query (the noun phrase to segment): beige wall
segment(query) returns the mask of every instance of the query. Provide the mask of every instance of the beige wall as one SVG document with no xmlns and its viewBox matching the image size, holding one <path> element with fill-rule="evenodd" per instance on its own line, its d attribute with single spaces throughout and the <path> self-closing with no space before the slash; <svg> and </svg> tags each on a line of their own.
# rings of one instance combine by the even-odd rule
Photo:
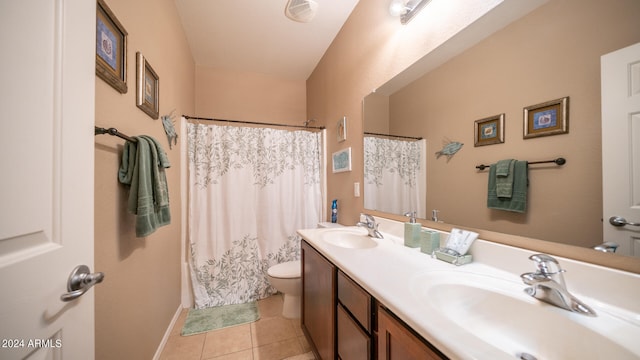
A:
<svg viewBox="0 0 640 360">
<path fill-rule="evenodd" d="M 194 112 L 195 67 L 173 0 L 106 0 L 109 6 L 128 32 L 127 71 L 128 93 L 120 94 L 100 79 L 96 77 L 96 125 L 102 127 L 115 127 L 127 135 L 147 134 L 159 140 L 170 158 L 171 168 L 166 171 L 169 188 L 172 221 L 169 226 L 162 227 L 146 238 L 135 238 L 134 216 L 126 211 L 128 189 L 119 183 L 117 177 L 124 140 L 107 135 L 95 136 L 95 270 L 105 272 L 105 281 L 96 288 L 96 359 L 151 359 L 180 304 L 180 238 L 181 232 L 180 185 L 180 150 L 177 145 L 170 149 L 160 120 L 154 120 L 135 106 L 135 53 L 140 50 L 159 76 L 160 114 L 167 114 L 174 110 L 177 115 Z M 179 118 L 175 127 L 179 132 Z"/>
<path fill-rule="evenodd" d="M 392 100 L 392 105 L 408 113 L 416 122 L 399 132 L 414 136 L 417 129 L 426 130 L 429 140 L 428 155 L 440 150 L 444 138 L 464 142 L 464 147 L 449 163 L 429 155 L 428 207 L 440 209 L 441 218 L 450 223 L 517 233 L 538 238 L 550 238 L 595 244 L 601 241 L 600 89 L 599 62 L 600 55 L 640 41 L 640 29 L 637 25 L 640 3 L 633 0 L 600 1 L 552 0 L 530 14 L 417 81 L 405 92 Z M 354 223 L 362 207 L 362 200 L 351 195 L 352 181 L 362 181 L 361 118 L 360 104 L 362 97 L 372 89 L 371 83 L 381 84 L 392 77 L 379 67 L 396 56 L 385 39 L 394 37 L 390 34 L 367 33 L 363 31 L 385 21 L 382 17 L 364 19 L 369 7 L 385 5 L 383 1 L 361 1 L 350 20 L 351 26 L 345 26 L 308 82 L 308 113 L 332 114 L 337 108 L 349 112 L 351 142 L 354 158 L 354 171 L 349 174 L 329 174 L 329 198 L 340 197 L 344 223 Z M 561 169 L 530 170 L 529 212 L 525 215 L 506 215 L 486 209 L 486 171 L 478 173 L 474 166 L 483 163 L 487 164 L 506 157 L 516 157 L 524 160 L 551 159 L 561 155 L 569 160 Z M 522 140 L 522 107 L 570 95 L 570 134 L 527 140 Z M 474 148 L 473 121 L 506 112 L 506 143 Z M 359 42 L 370 45 L 374 37 L 381 39 L 378 47 L 347 49 L 338 45 L 353 36 L 364 37 Z M 366 73 L 342 65 L 338 58 L 347 63 L 358 60 Z M 337 74 L 350 79 L 348 83 L 327 83 Z M 432 119 L 446 119 L 446 123 L 429 121 Z M 393 71 L 401 71 L 403 66 L 393 66 Z M 388 31 L 404 31 L 390 27 Z"/>
<path fill-rule="evenodd" d="M 366 96 L 366 106 L 363 105 L 363 118 L 366 119 L 366 125 L 363 130 L 369 133 L 384 134 L 390 134 L 390 108 L 389 110 L 390 96 L 372 93 Z"/>
<path fill-rule="evenodd" d="M 306 118 L 306 84 L 304 80 L 291 80 L 258 73 L 230 71 L 196 66 L 196 97 L 195 103 L 197 116 L 212 118 L 296 125 L 302 125 Z"/>
</svg>

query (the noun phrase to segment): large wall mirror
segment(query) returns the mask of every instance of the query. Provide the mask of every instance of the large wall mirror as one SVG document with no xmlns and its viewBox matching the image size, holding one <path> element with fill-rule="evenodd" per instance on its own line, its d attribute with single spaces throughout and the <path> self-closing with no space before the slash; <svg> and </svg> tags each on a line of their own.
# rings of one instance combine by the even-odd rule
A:
<svg viewBox="0 0 640 360">
<path fill-rule="evenodd" d="M 637 21 L 640 14 L 640 2 L 633 0 L 597 1 L 552 0 L 429 71 L 407 81 L 407 74 L 398 74 L 402 81 L 392 79 L 363 100 L 365 142 L 370 141 L 365 149 L 365 208 L 395 214 L 418 210 L 421 218 L 431 219 L 433 209 L 438 211 L 438 219 L 446 223 L 588 248 L 604 243 L 602 228 L 602 174 L 600 56 L 640 41 L 640 28 Z M 381 139 L 390 139 L 400 144 L 421 144 L 421 163 L 424 168 L 424 191 L 416 206 L 406 201 L 397 210 L 389 210 L 379 201 L 371 201 L 368 176 L 372 169 L 366 154 L 374 152 L 373 143 L 379 143 Z M 526 212 L 521 213 L 487 209 L 488 170 L 479 170 L 475 166 L 492 164 L 504 159 L 543 161 L 559 158 L 566 158 L 566 164 L 559 166 L 554 163 L 530 165 Z M 534 105 L 568 97 L 568 132 L 550 136 L 524 137 L 524 109 Z M 504 141 L 485 145 L 475 143 L 476 120 L 502 117 Z M 463 144 L 454 155 L 437 157 L 435 153 L 451 142 Z M 407 186 L 400 180 L 398 186 Z"/>
</svg>

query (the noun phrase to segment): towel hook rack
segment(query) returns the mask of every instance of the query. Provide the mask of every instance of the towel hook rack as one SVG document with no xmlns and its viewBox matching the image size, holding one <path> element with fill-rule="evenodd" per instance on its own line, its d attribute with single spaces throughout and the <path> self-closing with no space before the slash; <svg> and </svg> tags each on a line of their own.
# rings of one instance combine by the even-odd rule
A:
<svg viewBox="0 0 640 360">
<path fill-rule="evenodd" d="M 566 159 L 562 157 L 561 157 L 551 160 L 538 161 L 528 162 L 528 164 L 535 164 L 550 163 L 554 163 L 559 166 L 561 166 L 565 164 L 566 163 Z M 483 170 L 487 168 L 491 166 L 482 164 L 475 167 L 478 168 L 476 169 Z"/>
</svg>

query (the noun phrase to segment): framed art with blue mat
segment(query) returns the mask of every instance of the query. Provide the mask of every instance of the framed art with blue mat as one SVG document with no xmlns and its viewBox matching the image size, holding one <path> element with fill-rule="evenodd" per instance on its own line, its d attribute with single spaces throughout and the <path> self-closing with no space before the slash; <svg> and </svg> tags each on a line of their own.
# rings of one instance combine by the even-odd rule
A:
<svg viewBox="0 0 640 360">
<path fill-rule="evenodd" d="M 105 0 L 97 0 L 96 25 L 96 75 L 105 81 L 120 93 L 127 93 L 126 65 L 127 45 L 127 32 L 104 1 Z"/>
<path fill-rule="evenodd" d="M 524 108 L 524 139 L 561 134 L 565 134 L 569 132 L 569 97 L 562 98 L 531 106 Z"/>
<path fill-rule="evenodd" d="M 505 113 L 500 114 L 475 121 L 474 134 L 474 145 L 475 147 L 494 144 L 504 143 L 504 131 Z"/>
</svg>

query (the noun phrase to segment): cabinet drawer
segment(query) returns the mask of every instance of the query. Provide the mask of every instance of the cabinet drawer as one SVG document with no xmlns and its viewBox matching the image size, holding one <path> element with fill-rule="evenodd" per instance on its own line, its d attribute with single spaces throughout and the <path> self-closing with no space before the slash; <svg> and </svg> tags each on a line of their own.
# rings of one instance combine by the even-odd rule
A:
<svg viewBox="0 0 640 360">
<path fill-rule="evenodd" d="M 338 355 L 341 360 L 369 360 L 371 353 L 371 343 L 370 336 L 361 329 L 346 311 L 340 303 L 337 307 L 337 317 Z"/>
<path fill-rule="evenodd" d="M 338 271 L 337 281 L 338 295 L 338 299 L 368 333 L 371 333 L 372 297 L 363 289 L 352 280 L 345 275 L 342 271 Z"/>
</svg>

